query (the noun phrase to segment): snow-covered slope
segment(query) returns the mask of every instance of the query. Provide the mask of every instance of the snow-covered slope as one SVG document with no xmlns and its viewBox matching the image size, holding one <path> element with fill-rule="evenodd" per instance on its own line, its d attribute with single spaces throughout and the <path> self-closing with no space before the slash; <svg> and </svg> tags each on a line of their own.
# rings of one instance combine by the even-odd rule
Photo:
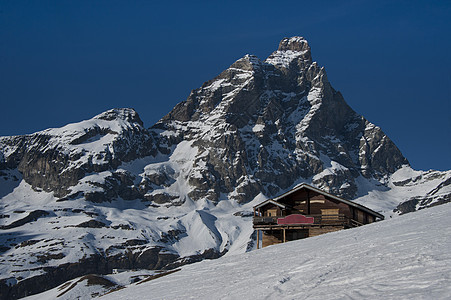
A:
<svg viewBox="0 0 451 300">
<path fill-rule="evenodd" d="M 329 82 L 324 69 L 312 60 L 310 48 L 306 40 L 300 37 L 282 39 L 278 49 L 265 60 L 249 55 L 244 56 L 215 78 L 206 82 L 151 128 L 145 128 L 137 113 L 131 108 L 113 109 L 81 122 L 24 136 L 0 137 L 0 298 L 14 298 L 54 287 L 68 280 L 91 273 L 106 274 L 115 269 L 168 269 L 203 259 L 242 253 L 254 249 L 251 215 L 253 205 L 284 192 L 304 181 L 336 195 L 356 201 L 388 216 L 394 215 L 450 201 L 451 172 L 417 171 L 411 169 L 407 160 L 381 129 L 353 111 Z"/>
<path fill-rule="evenodd" d="M 3 225 L 0 238 L 4 253 L 0 257 L 0 275 L 6 285 L 13 288 L 18 283 L 34 285 L 34 280 L 42 280 L 48 273 L 58 274 L 58 278 L 51 278 L 58 284 L 75 277 L 91 273 L 108 274 L 113 268 L 134 269 L 141 268 L 152 269 L 169 268 L 180 264 L 197 261 L 203 257 L 216 258 L 219 252 L 242 253 L 252 248 L 252 225 L 249 217 L 252 203 L 242 206 L 236 203 L 224 201 L 215 206 L 203 201 L 186 203 L 182 206 L 156 207 L 146 205 L 140 201 L 128 201 L 119 199 L 99 205 L 82 199 L 58 202 L 52 194 L 44 192 L 36 192 L 23 180 L 13 192 L 3 198 L 3 222 L 9 225 Z M 30 292 L 41 291 L 42 283 L 36 290 L 30 287 Z M 17 198 L 23 200 L 18 203 Z"/>
<path fill-rule="evenodd" d="M 173 271 L 157 271 L 140 269 L 142 270 L 131 270 L 127 271 L 121 270 L 116 270 L 115 274 L 101 275 L 89 274 L 69 281 L 53 289 L 39 294 L 24 298 L 30 300 L 34 299 L 38 300 L 51 299 L 71 300 L 90 299 L 124 288 L 124 287 L 133 283 L 141 282 Z"/>
<path fill-rule="evenodd" d="M 375 181 L 361 180 L 359 186 L 359 192 L 358 196 L 354 201 L 372 208 L 376 208 L 380 211 L 387 217 L 410 212 L 446 203 L 451 201 L 451 171 L 440 172 L 431 170 L 427 171 L 416 171 L 408 166 L 404 166 L 388 177 L 385 184 Z"/>
<path fill-rule="evenodd" d="M 181 271 L 138 285 L 132 285 L 123 290 L 107 295 L 101 299 L 344 299 L 449 299 L 451 295 L 451 218 L 451 204 L 446 204 L 441 207 L 432 208 L 366 226 L 272 246 L 245 254 L 230 256 L 211 261 L 206 261 L 183 267 Z"/>
</svg>

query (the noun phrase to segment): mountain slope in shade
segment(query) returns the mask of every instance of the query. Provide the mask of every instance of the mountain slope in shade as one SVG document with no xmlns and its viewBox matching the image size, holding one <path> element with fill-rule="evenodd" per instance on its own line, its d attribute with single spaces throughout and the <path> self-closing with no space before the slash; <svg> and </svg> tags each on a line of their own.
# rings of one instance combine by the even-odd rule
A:
<svg viewBox="0 0 451 300">
<path fill-rule="evenodd" d="M 451 201 L 451 171 L 414 171 L 394 144 L 381 129 L 353 111 L 329 82 L 324 69 L 312 61 L 310 48 L 306 40 L 299 36 L 282 40 L 278 49 L 263 61 L 253 55 L 245 55 L 217 77 L 205 83 L 148 130 L 133 109 L 112 109 L 88 120 L 23 136 L 0 137 L 0 293 L 2 297 L 13 298 L 45 290 L 77 277 L 91 273 L 108 274 L 114 269 L 169 269 L 198 260 L 254 250 L 254 235 L 251 222 L 252 206 L 304 182 L 314 185 L 329 192 L 358 202 L 386 215 L 391 216 Z"/>
</svg>

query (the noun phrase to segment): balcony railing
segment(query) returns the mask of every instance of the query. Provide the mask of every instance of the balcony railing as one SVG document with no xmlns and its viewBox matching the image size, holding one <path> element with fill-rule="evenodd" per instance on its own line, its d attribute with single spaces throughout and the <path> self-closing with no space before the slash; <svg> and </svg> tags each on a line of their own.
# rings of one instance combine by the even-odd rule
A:
<svg viewBox="0 0 451 300">
<path fill-rule="evenodd" d="M 316 214 L 312 215 L 304 215 L 307 217 L 314 217 L 314 224 L 304 224 L 307 225 L 347 225 L 353 227 L 358 226 L 363 224 L 356 221 L 348 217 L 343 214 L 329 215 Z M 277 218 L 285 218 L 285 216 L 266 216 L 262 217 L 254 216 L 253 219 L 253 224 L 257 226 L 269 226 L 267 225 L 277 226 Z M 279 226 L 293 225 L 297 225 L 295 224 L 284 224 Z"/>
</svg>

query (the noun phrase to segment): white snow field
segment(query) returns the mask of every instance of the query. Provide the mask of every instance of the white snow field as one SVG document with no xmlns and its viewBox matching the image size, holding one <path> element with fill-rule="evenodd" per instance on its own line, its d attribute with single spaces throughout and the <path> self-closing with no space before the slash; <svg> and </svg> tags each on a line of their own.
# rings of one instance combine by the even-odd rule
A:
<svg viewBox="0 0 451 300">
<path fill-rule="evenodd" d="M 105 295 L 102 299 L 344 299 L 451 299 L 451 204 L 445 204 L 357 228 L 272 246 L 247 253 L 227 256 L 216 260 L 208 260 L 185 266 L 179 271 L 139 285 L 133 284 L 122 290 Z"/>
</svg>

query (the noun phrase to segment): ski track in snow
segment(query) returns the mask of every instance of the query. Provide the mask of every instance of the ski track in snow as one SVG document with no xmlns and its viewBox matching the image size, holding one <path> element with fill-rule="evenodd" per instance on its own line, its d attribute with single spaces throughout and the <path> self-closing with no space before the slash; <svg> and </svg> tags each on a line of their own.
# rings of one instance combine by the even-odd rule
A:
<svg viewBox="0 0 451 300">
<path fill-rule="evenodd" d="M 451 204 L 445 204 L 392 219 L 356 228 L 273 246 L 243 254 L 224 257 L 216 260 L 204 261 L 186 266 L 180 271 L 141 285 L 132 285 L 123 290 L 106 295 L 101 299 L 347 299 L 367 299 L 371 298 L 396 299 L 449 299 L 451 295 L 451 226 Z"/>
</svg>

